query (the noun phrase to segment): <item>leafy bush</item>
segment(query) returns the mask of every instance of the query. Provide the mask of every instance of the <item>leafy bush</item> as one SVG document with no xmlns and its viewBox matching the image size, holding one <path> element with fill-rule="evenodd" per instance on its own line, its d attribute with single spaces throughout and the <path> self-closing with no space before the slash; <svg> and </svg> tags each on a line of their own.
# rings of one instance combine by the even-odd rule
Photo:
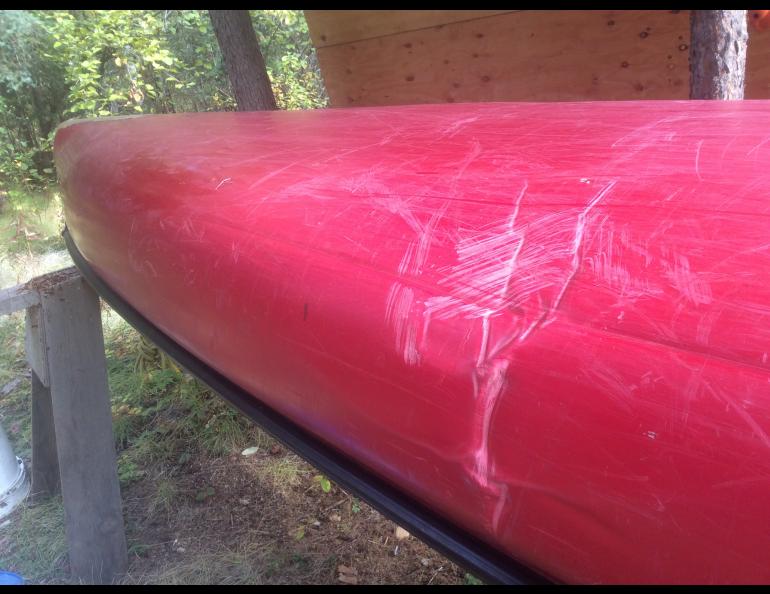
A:
<svg viewBox="0 0 770 594">
<path fill-rule="evenodd" d="M 55 10 L 51 11 L 0 11 L 0 97 L 0 194 L 21 186 L 41 187 L 53 182 L 52 141 L 56 126 L 68 117 L 104 117 L 114 115 L 222 110 L 234 110 L 235 104 L 207 10 Z M 250 12 L 278 104 L 282 109 L 307 109 L 325 106 L 328 102 L 302 11 L 268 10 Z"/>
</svg>

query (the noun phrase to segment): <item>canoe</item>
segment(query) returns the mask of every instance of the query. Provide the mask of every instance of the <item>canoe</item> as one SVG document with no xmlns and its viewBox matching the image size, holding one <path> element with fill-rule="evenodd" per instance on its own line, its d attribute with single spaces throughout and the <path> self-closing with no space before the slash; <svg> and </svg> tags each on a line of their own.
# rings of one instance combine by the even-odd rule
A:
<svg viewBox="0 0 770 594">
<path fill-rule="evenodd" d="M 399 520 L 398 498 L 414 513 L 406 525 L 444 548 L 455 537 L 455 558 L 502 582 L 527 569 L 544 579 L 575 583 L 733 583 L 770 581 L 770 173 L 770 102 L 630 102 L 454 104 L 287 112 L 178 114 L 70 122 L 59 128 L 54 142 L 69 244 L 79 266 L 97 289 L 218 382 L 265 414 L 341 464 L 334 477 L 363 491 Z"/>
</svg>

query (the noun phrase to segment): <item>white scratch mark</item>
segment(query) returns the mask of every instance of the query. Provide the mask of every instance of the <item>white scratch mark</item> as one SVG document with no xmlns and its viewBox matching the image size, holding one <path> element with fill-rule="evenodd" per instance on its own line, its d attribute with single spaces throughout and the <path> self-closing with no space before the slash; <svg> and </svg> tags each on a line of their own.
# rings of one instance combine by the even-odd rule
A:
<svg viewBox="0 0 770 594">
<path fill-rule="evenodd" d="M 770 448 L 770 438 L 758 423 L 754 419 L 751 414 L 738 404 L 726 393 L 720 391 L 718 392 L 712 388 L 710 384 L 706 383 L 705 386 L 715 397 L 721 400 L 738 415 L 761 441 L 766 447 Z"/>
<path fill-rule="evenodd" d="M 768 136 L 768 137 L 759 143 L 750 150 L 747 154 L 747 156 L 751 155 L 752 154 L 760 148 L 764 146 L 769 142 L 770 142 L 770 136 Z"/>
<path fill-rule="evenodd" d="M 700 174 L 699 166 L 699 162 L 701 149 L 704 142 L 704 140 L 700 140 L 698 143 L 697 148 L 695 159 L 695 171 L 697 176 L 699 180 L 703 180 Z"/>
<path fill-rule="evenodd" d="M 387 300 L 385 318 L 387 323 L 394 327 L 396 348 L 402 353 L 405 362 L 409 365 L 414 365 L 418 363 L 420 357 L 416 342 L 417 338 L 415 325 L 411 322 L 411 312 L 414 301 L 414 289 L 397 282 L 392 286 Z"/>
<path fill-rule="evenodd" d="M 500 522 L 501 516 L 508 498 L 508 485 L 503 483 L 499 485 L 500 493 L 498 497 L 498 501 L 496 504 L 492 520 L 492 524 L 493 530 L 496 535 L 500 536 Z"/>
<path fill-rule="evenodd" d="M 506 384 L 506 374 L 510 361 L 506 359 L 497 359 L 490 364 L 488 369 L 483 372 L 486 376 L 478 396 L 479 406 L 482 413 L 480 427 L 477 428 L 474 441 L 476 445 L 474 458 L 475 464 L 473 471 L 475 478 L 482 487 L 489 487 L 489 433 L 492 417 Z"/>
<path fill-rule="evenodd" d="M 491 312 L 487 312 L 482 318 L 482 338 L 479 352 L 476 364 L 478 368 L 484 363 L 487 353 L 490 325 L 489 316 Z"/>
<path fill-rule="evenodd" d="M 457 134 L 466 124 L 473 123 L 479 119 L 478 115 L 460 120 L 452 124 L 443 130 L 442 133 L 446 135 L 450 138 Z"/>
<path fill-rule="evenodd" d="M 612 189 L 616 185 L 616 181 L 612 181 L 605 186 L 591 201 L 585 209 L 578 217 L 574 242 L 573 245 L 573 255 L 572 270 L 567 280 L 562 287 L 553 305 L 550 309 L 551 314 L 557 310 L 566 291 L 579 270 L 582 257 L 582 243 L 588 215 L 595 205 L 607 195 Z"/>
<path fill-rule="evenodd" d="M 674 264 L 664 261 L 662 262 L 666 276 L 674 287 L 687 299 L 696 305 L 702 304 L 706 305 L 710 304 L 713 300 L 710 284 L 702 278 L 696 273 L 691 270 L 689 260 L 686 256 L 677 253 Z"/>
</svg>

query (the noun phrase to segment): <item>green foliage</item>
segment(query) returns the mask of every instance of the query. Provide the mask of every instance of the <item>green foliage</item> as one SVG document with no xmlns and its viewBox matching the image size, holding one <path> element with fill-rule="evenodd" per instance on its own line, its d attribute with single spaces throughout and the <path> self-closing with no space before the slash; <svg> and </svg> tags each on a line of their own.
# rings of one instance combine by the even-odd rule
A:
<svg viewBox="0 0 770 594">
<path fill-rule="evenodd" d="M 140 479 L 144 475 L 144 471 L 139 468 L 137 464 L 130 459 L 127 455 L 123 455 L 118 458 L 117 463 L 118 477 L 121 483 L 125 485 Z"/>
<path fill-rule="evenodd" d="M 206 11 L 190 11 L 93 10 L 89 11 L 54 11 L 46 15 L 56 51 L 50 58 L 61 64 L 65 72 L 69 91 L 68 116 L 100 116 L 222 109 L 234 106 L 221 89 L 227 87 L 227 79 L 221 64 L 221 58 Z"/>
<path fill-rule="evenodd" d="M 278 106 L 283 109 L 305 109 L 323 107 L 327 105 L 328 101 L 314 50 L 310 40 L 306 22 L 300 11 L 274 10 L 251 11 L 254 26 Z"/>
<path fill-rule="evenodd" d="M 67 91 L 59 64 L 45 57 L 52 49 L 52 41 L 44 23 L 33 12 L 2 10 L 0 14 L 0 29 L 3 33 L 0 37 L 0 190 L 13 184 L 40 185 L 53 177 L 53 165 L 51 155 L 51 139 L 56 125 L 62 120 Z"/>
<path fill-rule="evenodd" d="M 8 254 L 23 252 L 43 253 L 55 249 L 64 248 L 61 236 L 61 203 L 56 192 L 26 189 L 18 186 L 8 190 L 0 199 L 0 241 Z"/>
<path fill-rule="evenodd" d="M 483 582 L 476 577 L 469 573 L 465 573 L 464 576 L 464 585 L 483 585 Z"/>
<path fill-rule="evenodd" d="M 52 140 L 56 126 L 68 117 L 103 117 L 117 115 L 236 109 L 207 10 L 38 10 L 34 11 L 0 11 L 0 141 L 0 198 L 4 190 L 26 186 L 41 187 L 53 181 Z M 325 106 L 328 102 L 302 11 L 266 10 L 251 13 L 278 105 L 285 109 L 307 109 Z"/>
<path fill-rule="evenodd" d="M 76 11 L 41 12 L 40 17 L 47 23 L 55 51 L 48 55 L 49 59 L 61 65 L 69 91 L 69 104 L 64 113 L 71 116 L 102 116 L 143 112 L 149 107 L 148 111 L 163 111 L 163 88 L 156 87 L 158 78 L 166 71 L 174 72 L 176 62 L 163 35 L 163 22 L 157 11 L 107 10 Z"/>
<path fill-rule="evenodd" d="M 316 475 L 313 480 L 320 486 L 321 490 L 325 493 L 330 493 L 332 485 L 329 479 L 323 475 Z"/>
</svg>

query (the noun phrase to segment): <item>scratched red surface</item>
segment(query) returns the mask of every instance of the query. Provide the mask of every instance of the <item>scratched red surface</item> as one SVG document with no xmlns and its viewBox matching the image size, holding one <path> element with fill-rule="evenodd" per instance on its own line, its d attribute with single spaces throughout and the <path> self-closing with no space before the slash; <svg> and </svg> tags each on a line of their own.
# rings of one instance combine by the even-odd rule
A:
<svg viewBox="0 0 770 594">
<path fill-rule="evenodd" d="M 181 114 L 69 123 L 59 130 L 54 147 L 68 226 L 78 247 L 100 276 L 158 327 L 248 391 L 266 394 L 267 403 L 484 540 L 553 577 L 570 582 L 770 582 L 770 101 L 477 104 L 260 113 Z"/>
</svg>

